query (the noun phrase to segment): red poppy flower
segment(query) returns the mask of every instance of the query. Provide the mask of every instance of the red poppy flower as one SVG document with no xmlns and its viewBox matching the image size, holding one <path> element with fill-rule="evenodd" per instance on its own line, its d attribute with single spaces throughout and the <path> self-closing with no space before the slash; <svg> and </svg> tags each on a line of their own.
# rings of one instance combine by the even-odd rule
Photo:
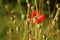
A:
<svg viewBox="0 0 60 40">
<path fill-rule="evenodd" d="M 35 10 L 34 10 L 31 15 L 30 17 L 32 24 L 35 24 L 37 21 L 37 23 L 41 23 L 41 22 L 45 21 L 46 17 L 44 14 L 40 14 L 40 12 Z"/>
</svg>

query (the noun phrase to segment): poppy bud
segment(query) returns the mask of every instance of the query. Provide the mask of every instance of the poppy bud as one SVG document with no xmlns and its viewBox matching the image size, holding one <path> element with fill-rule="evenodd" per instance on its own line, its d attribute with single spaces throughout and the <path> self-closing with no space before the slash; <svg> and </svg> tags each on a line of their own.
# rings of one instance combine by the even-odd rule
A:
<svg viewBox="0 0 60 40">
<path fill-rule="evenodd" d="M 47 3 L 49 6 L 50 1 L 48 0 Z"/>
<path fill-rule="evenodd" d="M 30 3 L 29 4 L 28 2 L 27 7 L 30 7 Z"/>
<path fill-rule="evenodd" d="M 59 4 L 56 4 L 56 8 L 58 8 Z"/>
</svg>

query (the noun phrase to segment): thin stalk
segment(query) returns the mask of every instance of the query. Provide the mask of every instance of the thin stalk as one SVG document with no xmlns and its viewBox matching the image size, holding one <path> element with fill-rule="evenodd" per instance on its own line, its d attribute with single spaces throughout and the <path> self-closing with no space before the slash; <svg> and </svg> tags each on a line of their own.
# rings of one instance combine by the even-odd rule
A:
<svg viewBox="0 0 60 40">
<path fill-rule="evenodd" d="M 18 27 L 15 28 L 16 32 L 16 39 L 19 40 L 18 28 Z"/>
<path fill-rule="evenodd" d="M 55 16 L 53 20 L 52 21 L 51 25 L 51 29 L 53 28 L 56 22 L 55 23 L 56 18 L 60 15 L 59 14 L 60 9 L 58 8 Z M 49 31 L 52 33 L 51 30 Z M 49 36 L 51 37 L 52 34 Z M 48 28 L 48 30 L 49 30 L 49 29 Z M 49 32 L 49 34 L 50 34 L 50 33 Z"/>
<path fill-rule="evenodd" d="M 57 23 L 56 24 L 57 31 L 55 32 L 57 32 L 58 40 L 60 40 L 59 37 L 59 31 Z"/>
<path fill-rule="evenodd" d="M 41 9 L 41 0 L 39 0 L 39 12 Z"/>
<path fill-rule="evenodd" d="M 9 40 L 12 40 L 11 31 L 11 27 L 9 30 Z"/>
<path fill-rule="evenodd" d="M 19 38 L 18 34 L 19 36 L 18 32 L 18 28 L 16 20 L 16 17 L 14 21 L 16 22 L 12 24 L 15 26 L 14 28 L 16 39 L 17 40 L 19 40 Z"/>
<path fill-rule="evenodd" d="M 25 40 L 26 34 L 26 24 L 24 20 L 24 29 L 23 40 Z"/>
<path fill-rule="evenodd" d="M 30 10 L 30 3 L 27 3 L 27 8 L 28 6 L 27 13 L 27 20 L 26 21 L 28 22 Z M 30 35 L 28 31 L 28 40 L 29 40 L 30 36 L 29 38 Z M 27 23 L 28 27 L 31 27 L 30 22 L 29 25 Z M 27 29 L 30 30 L 30 28 Z M 32 37 L 32 36 L 31 35 L 31 37 Z"/>
<path fill-rule="evenodd" d="M 41 29 L 40 32 L 41 30 L 40 36 L 41 34 L 40 39 L 41 40 L 43 40 L 43 21 L 41 24 Z M 42 11 L 42 15 L 44 10 L 43 7 L 44 3 L 43 2 L 45 1 L 41 0 L 39 1 L 41 1 Z"/>
<path fill-rule="evenodd" d="M 43 13 L 43 0 L 42 1 L 42 15 Z"/>
<path fill-rule="evenodd" d="M 37 0 L 35 0 L 36 12 L 38 9 L 37 4 Z"/>
<path fill-rule="evenodd" d="M 27 26 L 29 24 L 26 24 L 28 21 L 29 14 L 30 10 L 30 3 L 27 3 L 27 8 L 28 6 L 27 13 L 27 18 L 24 24 L 25 24 L 24 26 L 24 31 L 25 29 L 23 40 L 25 40 L 26 35 L 26 31 L 27 27 L 26 29 L 25 25 Z M 28 40 L 29 40 L 29 33 L 28 35 Z M 28 29 L 28 30 L 29 30 L 30 29 Z"/>
<path fill-rule="evenodd" d="M 55 5 L 54 3 L 54 8 L 52 12 L 53 13 L 54 13 L 56 5 L 58 0 L 56 0 Z"/>
<path fill-rule="evenodd" d="M 20 0 L 17 0 L 17 3 L 20 4 Z"/>
<path fill-rule="evenodd" d="M 48 5 L 49 17 L 51 17 L 50 12 L 50 10 L 49 5 Z M 53 11 L 52 12 L 53 14 L 55 10 L 55 6 L 57 2 L 57 0 L 56 0 Z M 50 24 L 49 29 L 48 36 L 51 30 L 51 26 Z M 52 19 L 48 20 L 51 21 L 51 20 Z M 52 38 L 53 38 L 53 37 L 52 36 Z"/>
<path fill-rule="evenodd" d="M 58 39 L 59 40 L 59 33 L 58 24 L 57 26 L 57 22 L 56 25 L 57 31 Z M 58 20 L 58 16 L 57 15 L 60 15 L 58 14 L 57 13 L 56 17 L 55 21 L 56 19 L 56 23 Z M 60 9 L 59 8 L 58 13 L 59 13 Z"/>
<path fill-rule="evenodd" d="M 49 3 L 50 5 L 50 0 L 47 0 L 48 9 L 49 17 L 49 24 L 51 21 L 51 17 L 52 19 L 50 12 L 50 8 Z M 48 38 L 51 33 L 50 31 L 51 29 L 51 25 L 49 25 L 48 36 L 47 34 Z M 53 38 L 52 36 L 51 38 Z"/>
<path fill-rule="evenodd" d="M 37 27 L 36 29 L 37 25 L 37 21 L 35 24 L 35 40 L 38 40 L 37 36 L 38 38 L 38 33 L 37 35 L 38 31 L 37 33 Z M 37 0 L 35 0 L 36 11 L 38 11 L 37 2 Z M 36 14 L 37 16 L 39 15 L 37 14 Z"/>
</svg>

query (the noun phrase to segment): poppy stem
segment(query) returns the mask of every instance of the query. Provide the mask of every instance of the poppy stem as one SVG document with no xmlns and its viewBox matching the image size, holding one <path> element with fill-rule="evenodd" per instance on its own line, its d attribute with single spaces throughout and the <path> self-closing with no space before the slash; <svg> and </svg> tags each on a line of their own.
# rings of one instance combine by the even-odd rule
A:
<svg viewBox="0 0 60 40">
<path fill-rule="evenodd" d="M 43 13 L 43 0 L 42 1 L 42 15 Z"/>
<path fill-rule="evenodd" d="M 24 21 L 24 29 L 23 40 L 25 40 L 26 34 L 26 21 Z"/>
<path fill-rule="evenodd" d="M 38 9 L 37 4 L 37 0 L 35 0 L 36 12 Z"/>
<path fill-rule="evenodd" d="M 37 21 L 35 24 L 35 40 L 38 40 L 37 35 L 38 37 L 37 32 L 38 34 L 37 30 L 36 25 L 37 27 Z M 36 11 L 38 11 L 37 2 L 37 0 L 35 0 Z M 37 13 L 36 15 L 38 15 Z"/>
<path fill-rule="evenodd" d="M 56 0 L 54 6 L 52 13 L 53 14 L 54 14 L 56 5 L 58 0 Z"/>
<path fill-rule="evenodd" d="M 20 0 L 17 0 L 17 3 L 20 4 Z"/>
<path fill-rule="evenodd" d="M 27 17 L 25 22 L 24 20 L 24 35 L 23 40 L 25 40 L 27 30 L 28 30 L 30 29 L 26 27 L 29 27 L 30 24 L 28 24 L 29 15 L 30 9 L 30 3 L 27 2 L 27 9 L 28 7 L 27 12 Z M 28 40 L 29 40 L 29 31 L 28 33 Z"/>
</svg>

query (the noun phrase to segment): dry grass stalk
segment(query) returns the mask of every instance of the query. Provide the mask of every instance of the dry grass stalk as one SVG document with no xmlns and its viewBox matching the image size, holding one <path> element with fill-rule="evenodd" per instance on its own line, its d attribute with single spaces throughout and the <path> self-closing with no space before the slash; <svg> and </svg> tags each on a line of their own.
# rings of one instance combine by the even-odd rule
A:
<svg viewBox="0 0 60 40">
<path fill-rule="evenodd" d="M 11 31 L 11 27 L 7 33 L 8 37 L 8 40 L 12 40 Z"/>
<path fill-rule="evenodd" d="M 28 6 L 27 13 L 27 17 L 25 22 L 24 20 L 24 25 L 25 23 L 24 28 L 25 32 L 24 30 L 24 35 L 23 40 L 25 40 L 26 35 L 26 31 L 28 26 L 28 23 L 29 19 L 28 21 L 29 17 L 30 7 L 30 3 L 27 3 L 27 8 Z M 28 40 L 29 40 L 29 33 L 28 35 Z M 30 25 L 30 24 L 29 23 L 29 25 Z M 28 28 L 28 30 L 29 30 L 29 29 Z"/>
<path fill-rule="evenodd" d="M 54 26 L 56 22 L 55 21 L 55 20 L 57 21 L 58 19 L 57 20 L 55 19 L 58 18 L 59 15 L 60 8 L 58 8 L 55 16 L 51 23 L 48 27 L 49 32 L 48 33 L 48 38 L 49 36 L 50 38 L 52 34 L 51 31 L 51 30 Z M 50 35 L 50 32 L 51 34 L 50 36 L 49 33 Z M 57 28 L 57 30 L 58 30 L 58 29 Z M 52 37 L 53 38 L 53 35 Z"/>
</svg>

